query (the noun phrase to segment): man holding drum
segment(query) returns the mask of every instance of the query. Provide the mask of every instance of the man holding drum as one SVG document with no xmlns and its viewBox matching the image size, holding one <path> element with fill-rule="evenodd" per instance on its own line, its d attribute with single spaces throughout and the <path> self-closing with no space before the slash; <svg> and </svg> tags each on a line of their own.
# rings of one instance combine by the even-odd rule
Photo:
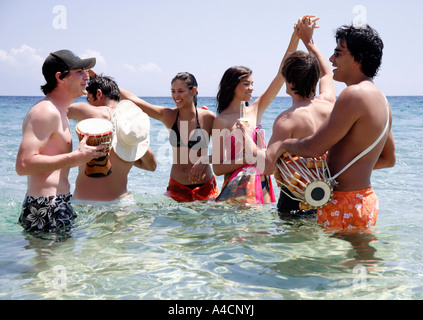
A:
<svg viewBox="0 0 423 320">
<path fill-rule="evenodd" d="M 328 228 L 353 230 L 362 229 L 367 229 L 376 223 L 379 206 L 378 199 L 372 188 L 370 179 L 372 170 L 395 166 L 395 145 L 391 129 L 392 115 L 389 104 L 385 96 L 375 85 L 372 81 L 380 67 L 382 57 L 383 43 L 376 31 L 367 25 L 361 26 L 352 25 L 339 28 L 336 33 L 337 46 L 330 60 L 335 68 L 332 75 L 336 81 L 344 82 L 348 87 L 339 95 L 329 118 L 313 135 L 299 139 L 288 139 L 283 142 L 277 153 L 278 157 L 287 152 L 306 157 L 318 157 L 328 151 L 328 162 L 331 173 L 340 176 L 335 180 L 339 183 L 334 187 L 333 200 L 317 212 L 317 221 Z"/>
<path fill-rule="evenodd" d="M 115 81 L 109 77 L 103 76 L 98 76 L 90 69 L 91 78 L 87 87 L 87 102 L 73 103 L 68 110 L 68 117 L 79 121 L 94 118 L 106 119 L 114 123 L 116 131 L 113 138 L 109 158 L 112 169 L 110 174 L 100 178 L 87 175 L 85 164 L 80 165 L 75 185 L 74 198 L 80 203 L 87 201 L 112 201 L 117 200 L 124 201 L 128 200 L 132 201 L 132 196 L 127 190 L 128 173 L 133 166 L 150 171 L 155 171 L 157 164 L 155 156 L 149 145 L 149 132 L 150 128 L 149 117 L 139 108 L 130 101 L 126 100 L 120 101 L 120 90 Z"/>
<path fill-rule="evenodd" d="M 88 137 L 82 139 L 76 150 L 72 151 L 72 137 L 67 116 L 67 109 L 74 100 L 80 96 L 86 94 L 86 82 L 89 78 L 86 70 L 93 67 L 96 62 L 95 58 L 81 59 L 69 50 L 60 50 L 50 54 L 43 63 L 42 72 L 47 83 L 41 87 L 46 97 L 30 109 L 23 122 L 22 139 L 16 159 L 16 172 L 20 175 L 27 175 L 27 191 L 19 221 L 26 231 L 46 231 L 71 227 L 73 220 L 76 216 L 70 202 L 71 197 L 68 176 L 70 168 L 85 163 L 93 158 L 103 156 L 102 146 L 88 146 L 86 142 Z"/>
</svg>

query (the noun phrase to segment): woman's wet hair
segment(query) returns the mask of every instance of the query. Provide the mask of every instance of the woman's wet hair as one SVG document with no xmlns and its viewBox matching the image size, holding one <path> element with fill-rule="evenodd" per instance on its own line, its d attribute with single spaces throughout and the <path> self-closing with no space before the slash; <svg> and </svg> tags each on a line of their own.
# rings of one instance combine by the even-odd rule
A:
<svg viewBox="0 0 423 320">
<path fill-rule="evenodd" d="M 217 112 L 218 114 L 227 108 L 233 99 L 235 95 L 235 89 L 242 79 L 251 75 L 252 75 L 252 70 L 246 67 L 242 66 L 235 66 L 226 70 L 220 82 L 219 86 L 219 90 L 217 94 Z"/>
</svg>

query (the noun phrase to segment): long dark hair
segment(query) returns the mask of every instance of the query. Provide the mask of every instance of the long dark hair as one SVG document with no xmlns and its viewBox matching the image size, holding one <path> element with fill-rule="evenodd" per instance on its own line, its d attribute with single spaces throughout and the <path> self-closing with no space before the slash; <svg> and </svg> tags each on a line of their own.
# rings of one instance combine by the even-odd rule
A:
<svg viewBox="0 0 423 320">
<path fill-rule="evenodd" d="M 198 84 L 196 78 L 191 74 L 187 72 L 180 72 L 172 79 L 171 84 L 177 80 L 181 80 L 185 82 L 188 88 L 191 90 L 195 87 L 199 88 L 198 87 Z M 194 103 L 195 107 L 197 106 L 197 102 L 198 90 L 197 90 L 196 94 L 193 98 Z"/>
<path fill-rule="evenodd" d="M 219 86 L 219 90 L 217 94 L 217 112 L 218 114 L 226 109 L 229 105 L 233 99 L 235 94 L 235 89 L 242 79 L 251 75 L 252 74 L 252 70 L 246 67 L 242 66 L 234 66 L 226 70 L 220 82 Z"/>
</svg>

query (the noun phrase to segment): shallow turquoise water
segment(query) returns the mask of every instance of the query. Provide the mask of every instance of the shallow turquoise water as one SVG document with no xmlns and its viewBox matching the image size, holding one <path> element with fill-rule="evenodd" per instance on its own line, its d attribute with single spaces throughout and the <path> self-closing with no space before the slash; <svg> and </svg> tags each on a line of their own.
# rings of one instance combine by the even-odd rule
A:
<svg viewBox="0 0 423 320">
<path fill-rule="evenodd" d="M 179 204 L 163 195 L 169 178 L 168 156 L 165 151 L 163 125 L 152 120 L 152 147 L 158 156 L 159 165 L 155 173 L 132 169 L 128 188 L 133 192 L 136 204 L 128 206 L 76 206 L 78 217 L 75 227 L 70 234 L 60 238 L 51 236 L 43 239 L 24 233 L 17 222 L 26 187 L 26 179 L 16 175 L 13 167 L 20 138 L 21 123 L 26 112 L 38 98 L 24 97 L 0 97 L 0 116 L 2 138 L 0 172 L 0 299 L 219 299 L 422 299 L 423 274 L 421 249 L 423 240 L 422 202 L 420 195 L 423 188 L 422 177 L 423 97 L 389 97 L 394 116 L 393 130 L 397 145 L 397 165 L 391 169 L 375 171 L 372 181 L 380 200 L 380 211 L 377 225 L 370 234 L 350 234 L 338 235 L 326 233 L 311 219 L 280 219 L 273 205 L 248 207 L 209 202 L 185 204 Z M 280 111 L 289 106 L 289 99 L 277 98 L 266 113 L 263 122 L 267 138 L 270 138 L 272 121 Z M 172 106 L 172 101 L 167 98 L 150 98 L 156 103 Z M 213 108 L 213 99 L 204 99 L 199 102 Z M 74 181 L 76 170 L 72 169 L 70 180 Z"/>
</svg>

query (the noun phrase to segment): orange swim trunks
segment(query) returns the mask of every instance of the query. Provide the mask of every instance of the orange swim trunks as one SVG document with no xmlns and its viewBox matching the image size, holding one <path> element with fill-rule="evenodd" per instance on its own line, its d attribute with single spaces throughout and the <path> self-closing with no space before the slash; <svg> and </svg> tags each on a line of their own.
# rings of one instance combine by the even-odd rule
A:
<svg viewBox="0 0 423 320">
<path fill-rule="evenodd" d="M 343 192 L 344 191 L 334 191 L 332 201 L 326 206 L 317 210 L 317 222 L 324 225 L 327 228 L 351 230 L 362 229 L 367 229 L 376 224 L 377 217 L 379 209 L 379 200 L 372 188 L 363 190 Z"/>
<path fill-rule="evenodd" d="M 210 180 L 201 185 L 194 188 L 189 187 L 179 183 L 173 179 L 171 177 L 165 194 L 173 199 L 178 202 L 192 202 L 198 200 L 212 200 L 216 198 L 219 193 L 217 184 L 214 175 Z"/>
</svg>

